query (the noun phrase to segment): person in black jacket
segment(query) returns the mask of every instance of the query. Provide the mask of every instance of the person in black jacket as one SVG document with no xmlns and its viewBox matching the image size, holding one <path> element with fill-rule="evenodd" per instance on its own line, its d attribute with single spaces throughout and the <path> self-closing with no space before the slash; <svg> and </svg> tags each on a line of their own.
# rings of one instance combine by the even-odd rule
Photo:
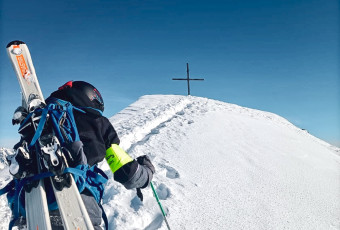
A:
<svg viewBox="0 0 340 230">
<path fill-rule="evenodd" d="M 47 104 L 51 98 L 56 98 L 70 102 L 76 107 L 86 112 L 84 113 L 74 110 L 74 116 L 79 135 L 81 141 L 72 143 L 69 149 L 75 162 L 70 162 L 70 165 L 84 164 L 88 164 L 90 167 L 97 164 L 105 159 L 109 165 L 111 170 L 114 174 L 114 180 L 122 184 L 128 189 L 141 189 L 147 187 L 152 179 L 155 169 L 148 156 L 144 155 L 137 158 L 136 160 L 131 158 L 124 150 L 119 147 L 120 140 L 114 128 L 107 118 L 102 115 L 104 108 L 104 102 L 100 93 L 93 85 L 83 81 L 69 81 L 54 92 L 46 100 Z M 101 229 L 102 213 L 101 209 L 90 192 L 85 189 L 81 194 L 83 200 L 95 229 Z M 51 219 L 53 229 L 62 229 L 61 217 L 58 210 L 50 212 Z M 19 122 L 13 120 L 13 124 Z"/>
<path fill-rule="evenodd" d="M 75 106 L 85 111 L 86 113 L 75 111 L 74 114 L 76 123 L 80 138 L 83 144 L 83 150 L 87 159 L 87 163 L 91 166 L 100 162 L 105 158 L 114 174 L 114 179 L 124 185 L 127 189 L 140 188 L 144 188 L 148 186 L 153 176 L 155 169 L 150 160 L 146 155 L 138 157 L 137 160 L 132 159 L 126 152 L 119 147 L 120 140 L 114 128 L 107 118 L 101 115 L 104 110 L 104 102 L 101 95 L 97 89 L 89 83 L 82 81 L 70 81 L 65 84 L 49 96 L 71 102 Z M 86 201 L 93 198 L 82 196 L 86 205 L 91 206 L 90 211 L 94 209 L 94 213 L 89 213 L 95 227 L 100 223 L 101 213 L 99 207 L 93 207 L 95 202 Z"/>
</svg>

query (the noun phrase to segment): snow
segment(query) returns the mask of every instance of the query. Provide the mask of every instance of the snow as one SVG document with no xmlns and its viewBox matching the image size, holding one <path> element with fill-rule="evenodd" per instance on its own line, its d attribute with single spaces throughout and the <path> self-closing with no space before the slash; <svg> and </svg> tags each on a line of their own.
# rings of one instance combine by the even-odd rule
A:
<svg viewBox="0 0 340 230">
<path fill-rule="evenodd" d="M 156 170 L 153 182 L 166 213 L 171 229 L 340 229 L 340 150 L 300 129 L 278 115 L 222 102 L 199 97 L 166 95 L 149 95 L 143 97 L 110 119 L 121 139 L 121 145 L 131 156 L 136 157 L 146 154 L 151 158 Z M 141 203 L 134 190 L 127 190 L 113 179 L 108 165 L 104 161 L 99 165 L 109 176 L 103 200 L 104 207 L 109 219 L 109 229 L 131 230 L 136 229 L 167 229 L 159 207 L 150 187 L 142 190 L 145 200 Z M 7 229 L 10 216 L 4 195 L 0 200 L 0 229 Z M 0 162 L 0 188 L 9 182 L 8 168 Z"/>
<path fill-rule="evenodd" d="M 0 148 L 0 188 L 2 188 L 12 180 L 12 176 L 9 173 L 9 168 L 6 160 L 6 156 L 8 155 L 12 155 L 14 151 L 3 148 Z M 1 196 L 0 197 L 0 229 L 3 230 L 8 229 L 8 224 L 10 220 L 11 214 L 10 208 L 9 208 L 7 204 L 7 200 L 5 195 Z"/>
</svg>

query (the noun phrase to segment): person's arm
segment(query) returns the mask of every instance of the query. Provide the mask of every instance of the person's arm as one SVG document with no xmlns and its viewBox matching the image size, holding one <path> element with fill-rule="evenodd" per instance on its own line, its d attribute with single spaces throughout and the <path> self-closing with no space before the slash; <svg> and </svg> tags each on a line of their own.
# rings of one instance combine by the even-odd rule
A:
<svg viewBox="0 0 340 230">
<path fill-rule="evenodd" d="M 110 167 L 110 168 L 114 175 L 114 180 L 122 184 L 125 188 L 129 189 L 138 188 L 146 188 L 152 179 L 155 169 L 150 160 L 146 155 L 138 157 L 136 160 L 132 159 L 119 145 L 120 142 L 117 134 L 115 130 L 109 121 L 105 118 L 107 126 L 104 136 L 106 144 L 106 154 L 105 158 Z"/>
<path fill-rule="evenodd" d="M 146 155 L 138 157 L 136 160 L 132 159 L 125 151 L 115 144 L 110 147 L 107 151 L 106 158 L 107 161 L 110 166 L 111 170 L 114 174 L 114 180 L 123 184 L 125 188 L 129 189 L 138 188 L 146 188 L 152 179 L 155 169 L 150 160 Z"/>
</svg>

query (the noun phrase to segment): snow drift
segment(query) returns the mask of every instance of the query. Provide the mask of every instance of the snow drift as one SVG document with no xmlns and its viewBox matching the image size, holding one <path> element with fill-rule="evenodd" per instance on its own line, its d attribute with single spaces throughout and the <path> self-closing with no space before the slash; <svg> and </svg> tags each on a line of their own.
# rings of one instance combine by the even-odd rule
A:
<svg viewBox="0 0 340 230">
<path fill-rule="evenodd" d="M 156 174 L 153 181 L 162 203 L 168 214 L 168 220 L 172 229 L 340 229 L 340 150 L 296 127 L 283 118 L 274 114 L 209 99 L 189 96 L 154 95 L 143 97 L 110 119 L 121 139 L 121 146 L 134 157 L 145 154 L 151 157 L 156 168 Z M 135 190 L 127 190 L 119 184 L 113 181 L 108 165 L 104 161 L 99 165 L 110 177 L 103 200 L 105 210 L 109 218 L 109 229 L 166 229 L 160 210 L 150 188 L 142 190 L 144 197 L 143 203 L 137 198 Z M 6 229 L 10 217 L 4 196 L 0 198 L 0 229 Z M 0 175 L 1 188 L 10 180 L 5 165 Z"/>
</svg>

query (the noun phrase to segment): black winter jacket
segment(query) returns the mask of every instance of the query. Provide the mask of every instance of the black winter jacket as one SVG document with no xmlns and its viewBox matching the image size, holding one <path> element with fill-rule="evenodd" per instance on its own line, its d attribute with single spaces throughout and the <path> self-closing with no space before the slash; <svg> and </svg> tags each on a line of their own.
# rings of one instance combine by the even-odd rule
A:
<svg viewBox="0 0 340 230">
<path fill-rule="evenodd" d="M 103 116 L 96 110 L 81 108 L 87 112 L 83 113 L 78 111 L 74 111 L 75 120 L 80 138 L 83 144 L 83 149 L 87 159 L 87 163 L 91 166 L 100 162 L 105 158 L 106 150 L 111 147 L 112 144 L 118 144 L 119 146 L 120 141 L 114 128 L 107 118 Z M 143 165 L 139 165 L 137 161 L 135 160 L 126 164 L 119 169 L 114 174 L 114 179 L 124 185 L 127 189 L 147 187 L 151 180 L 153 175 L 153 171 Z M 50 97 L 58 98 L 72 103 L 73 99 L 72 88 L 67 88 L 69 89 L 60 90 L 53 92 Z"/>
</svg>

